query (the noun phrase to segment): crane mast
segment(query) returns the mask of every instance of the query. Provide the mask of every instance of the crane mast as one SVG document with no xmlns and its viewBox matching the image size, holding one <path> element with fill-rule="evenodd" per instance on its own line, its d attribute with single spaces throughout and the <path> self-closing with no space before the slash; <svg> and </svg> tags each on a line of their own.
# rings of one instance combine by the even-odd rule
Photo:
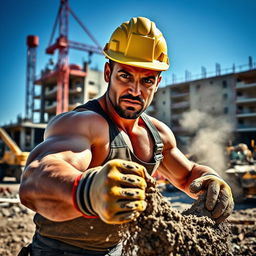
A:
<svg viewBox="0 0 256 256">
<path fill-rule="evenodd" d="M 93 53 L 102 54 L 102 49 L 96 40 L 89 31 L 84 25 L 70 8 L 69 5 L 68 0 L 61 0 L 59 10 L 55 22 L 48 46 L 46 50 L 46 54 L 54 54 L 55 50 L 58 50 L 58 58 L 57 69 L 58 73 L 57 82 L 57 101 L 56 114 L 68 111 L 69 99 L 69 61 L 68 56 L 69 52 L 69 48 L 71 48 L 88 52 L 90 57 Z M 93 46 L 85 44 L 72 41 L 69 41 L 68 35 L 69 19 L 69 15 L 70 13 L 95 44 L 97 46 Z M 57 25 L 59 28 L 59 34 L 54 44 L 53 39 L 56 30 Z"/>
<path fill-rule="evenodd" d="M 25 110 L 25 116 L 27 120 L 33 121 L 34 105 L 34 84 L 36 68 L 36 53 L 37 47 L 39 44 L 39 38 L 36 36 L 30 35 L 28 36 L 27 37 L 27 60 L 26 85 L 26 89 Z"/>
</svg>

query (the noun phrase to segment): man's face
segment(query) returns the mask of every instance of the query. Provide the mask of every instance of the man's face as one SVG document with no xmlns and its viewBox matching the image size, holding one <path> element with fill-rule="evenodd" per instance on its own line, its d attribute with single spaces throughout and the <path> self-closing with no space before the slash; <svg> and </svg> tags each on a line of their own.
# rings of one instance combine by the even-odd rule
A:
<svg viewBox="0 0 256 256">
<path fill-rule="evenodd" d="M 161 80 L 160 72 L 131 66 L 115 62 L 111 70 L 109 63 L 106 63 L 105 68 L 105 79 L 109 84 L 107 94 L 111 103 L 116 111 L 120 117 L 128 119 L 136 119 L 149 106 L 152 101 L 153 97 L 158 85 Z"/>
</svg>

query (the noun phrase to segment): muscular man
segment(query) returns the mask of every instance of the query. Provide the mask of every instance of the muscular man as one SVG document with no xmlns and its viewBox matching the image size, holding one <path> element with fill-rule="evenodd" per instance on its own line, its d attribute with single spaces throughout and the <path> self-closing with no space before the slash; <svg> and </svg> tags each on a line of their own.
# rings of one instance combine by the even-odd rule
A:
<svg viewBox="0 0 256 256">
<path fill-rule="evenodd" d="M 233 201 L 230 187 L 221 179 L 215 171 L 208 167 L 196 164 L 188 160 L 177 148 L 174 136 L 170 128 L 158 120 L 143 113 L 150 104 L 161 80 L 161 71 L 167 70 L 169 66 L 166 43 L 164 38 L 153 22 L 146 18 L 138 17 L 124 23 L 115 30 L 104 49 L 104 54 L 110 60 L 105 64 L 104 77 L 109 86 L 106 92 L 102 97 L 84 104 L 73 111 L 56 116 L 49 124 L 45 132 L 45 140 L 33 150 L 29 157 L 20 188 L 20 197 L 23 204 L 36 212 L 35 218 L 36 230 L 32 246 L 32 255 L 60 255 L 64 254 L 71 255 L 120 255 L 117 249 L 120 238 L 117 235 L 120 224 L 134 220 L 146 207 L 145 196 L 146 180 L 156 169 L 174 185 L 195 199 L 200 192 L 207 192 L 205 207 L 212 212 L 212 218 L 219 222 L 223 221 L 231 212 L 233 207 Z"/>
</svg>

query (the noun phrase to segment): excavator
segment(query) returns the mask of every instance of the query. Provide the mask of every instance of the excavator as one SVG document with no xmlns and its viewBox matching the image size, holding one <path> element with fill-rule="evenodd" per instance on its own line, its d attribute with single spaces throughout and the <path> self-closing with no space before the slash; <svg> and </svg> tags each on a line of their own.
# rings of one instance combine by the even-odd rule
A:
<svg viewBox="0 0 256 256">
<path fill-rule="evenodd" d="M 29 153 L 30 152 L 23 152 L 15 142 L 8 134 L 3 128 L 0 128 L 0 182 L 7 176 L 11 177 L 15 177 L 17 182 L 20 182 L 22 172 L 26 163 Z"/>
</svg>

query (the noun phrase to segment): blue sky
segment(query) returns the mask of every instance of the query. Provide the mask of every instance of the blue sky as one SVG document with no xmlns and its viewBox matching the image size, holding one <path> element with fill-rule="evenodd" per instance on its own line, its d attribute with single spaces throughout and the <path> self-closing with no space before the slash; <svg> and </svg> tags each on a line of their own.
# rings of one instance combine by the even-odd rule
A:
<svg viewBox="0 0 256 256">
<path fill-rule="evenodd" d="M 103 1 L 69 0 L 70 6 L 95 37 L 101 46 L 105 45 L 114 29 L 123 22 L 135 16 L 144 16 L 154 20 L 165 36 L 169 49 L 169 55 L 171 62 L 171 68 L 166 73 L 162 86 L 171 81 L 171 74 L 175 73 L 177 77 L 183 77 L 186 69 L 193 74 L 201 73 L 201 66 L 205 66 L 208 71 L 214 71 L 216 62 L 220 63 L 222 68 L 227 68 L 235 65 L 247 64 L 249 55 L 256 61 L 256 21 L 255 16 L 256 0 L 161 0 L 155 1 L 151 0 L 109 1 Z M 37 50 L 37 74 L 44 67 L 50 56 L 45 53 L 59 5 L 59 0 L 0 0 L 1 5 L 0 12 L 1 21 L 0 26 L 0 108 L 0 126 L 10 121 L 15 121 L 17 114 L 25 114 L 25 85 L 26 63 L 26 36 L 30 34 L 38 35 L 40 39 L 40 44 Z M 69 38 L 75 41 L 92 44 L 89 38 L 70 16 Z M 80 64 L 88 58 L 86 52 L 70 51 L 70 62 Z M 94 55 L 92 66 L 102 69 L 105 61 L 103 57 Z"/>
</svg>

